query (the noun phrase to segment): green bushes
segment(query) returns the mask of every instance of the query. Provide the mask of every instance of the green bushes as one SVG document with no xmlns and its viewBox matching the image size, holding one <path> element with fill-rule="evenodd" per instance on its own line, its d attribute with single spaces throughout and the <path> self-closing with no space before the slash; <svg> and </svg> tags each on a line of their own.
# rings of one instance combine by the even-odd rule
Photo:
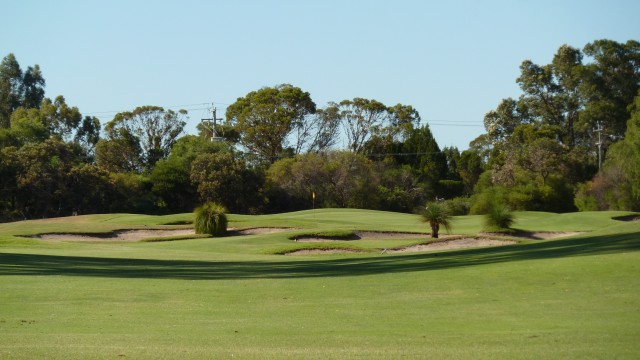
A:
<svg viewBox="0 0 640 360">
<path fill-rule="evenodd" d="M 195 209 L 195 230 L 197 234 L 209 234 L 213 236 L 222 236 L 226 234 L 228 221 L 225 214 L 227 210 L 222 205 L 212 202 L 208 202 L 203 205 Z"/>
<path fill-rule="evenodd" d="M 452 216 L 459 216 L 468 215 L 470 211 L 471 205 L 471 199 L 468 197 L 458 197 L 442 201 L 444 205 L 448 210 L 449 214 Z"/>
</svg>

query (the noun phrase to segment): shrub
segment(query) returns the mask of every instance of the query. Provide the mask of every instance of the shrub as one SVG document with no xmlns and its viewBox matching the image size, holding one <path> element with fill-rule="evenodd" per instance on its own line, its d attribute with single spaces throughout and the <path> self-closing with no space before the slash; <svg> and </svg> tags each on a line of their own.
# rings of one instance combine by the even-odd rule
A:
<svg viewBox="0 0 640 360">
<path fill-rule="evenodd" d="M 471 199 L 468 197 L 457 197 L 452 199 L 446 200 L 443 203 L 448 210 L 449 214 L 453 216 L 457 216 L 468 215 L 470 211 L 471 203 Z"/>
<path fill-rule="evenodd" d="M 501 203 L 493 203 L 490 208 L 486 216 L 485 223 L 487 230 L 505 230 L 510 228 L 514 221 L 514 216 L 511 210 L 505 205 Z"/>
<path fill-rule="evenodd" d="M 496 202 L 502 203 L 506 203 L 507 199 L 507 193 L 506 189 L 500 186 L 494 186 L 487 188 L 483 189 L 475 194 L 471 198 L 471 203 L 470 214 L 475 215 L 487 214 Z"/>
<path fill-rule="evenodd" d="M 226 211 L 225 207 L 219 204 L 211 202 L 208 202 L 203 205 L 195 209 L 195 230 L 197 234 L 209 234 L 213 236 L 222 236 L 226 233 L 228 221 L 226 215 L 225 216 Z"/>
</svg>

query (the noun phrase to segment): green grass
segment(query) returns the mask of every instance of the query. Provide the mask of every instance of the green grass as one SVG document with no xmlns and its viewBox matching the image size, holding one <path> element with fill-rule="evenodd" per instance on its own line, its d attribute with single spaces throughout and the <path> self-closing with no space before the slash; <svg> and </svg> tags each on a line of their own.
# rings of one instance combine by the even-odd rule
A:
<svg viewBox="0 0 640 360">
<path fill-rule="evenodd" d="M 640 358 L 640 279 L 640 222 L 621 222 L 610 218 L 630 214 L 621 211 L 567 214 L 516 212 L 514 228 L 530 231 L 590 231 L 583 235 L 548 241 L 531 241 L 503 247 L 419 253 L 383 254 L 373 249 L 389 248 L 417 240 L 361 240 L 335 243 L 372 250 L 367 253 L 328 255 L 288 256 L 269 254 L 272 249 L 302 246 L 330 246 L 334 243 L 310 244 L 294 243 L 289 236 L 305 233 L 341 234 L 358 230 L 428 232 L 417 215 L 357 210 L 330 209 L 262 216 L 229 215 L 230 227 L 288 227 L 292 230 L 277 234 L 188 239 L 178 241 L 125 243 L 110 242 L 88 243 L 50 242 L 14 236 L 51 232 L 104 232 L 125 228 L 175 228 L 189 225 L 170 225 L 192 220 L 192 214 L 154 216 L 123 214 L 97 215 L 0 224 L 0 359 L 200 359 L 223 358 L 260 359 L 397 359 L 402 358 L 493 359 L 631 359 Z M 483 226 L 481 215 L 454 218 L 453 234 L 478 234 Z"/>
</svg>

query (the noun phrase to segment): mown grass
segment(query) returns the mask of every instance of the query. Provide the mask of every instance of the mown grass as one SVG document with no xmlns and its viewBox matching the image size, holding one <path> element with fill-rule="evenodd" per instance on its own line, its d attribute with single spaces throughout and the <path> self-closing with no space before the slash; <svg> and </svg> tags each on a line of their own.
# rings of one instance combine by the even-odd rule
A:
<svg viewBox="0 0 640 360">
<path fill-rule="evenodd" d="M 640 223 L 610 220 L 629 213 L 587 213 L 575 214 L 517 213 L 514 227 L 530 231 L 591 231 L 583 235 L 548 241 L 534 241 L 501 247 L 426 253 L 287 256 L 266 254 L 264 250 L 297 245 L 287 238 L 297 232 L 335 232 L 358 230 L 426 232 L 416 215 L 333 209 L 254 217 L 230 215 L 230 227 L 289 227 L 298 229 L 283 233 L 145 243 L 49 243 L 36 239 L 18 238 L 13 235 L 71 231 L 104 232 L 122 228 L 163 227 L 166 222 L 187 221 L 191 213 L 165 217 L 117 214 L 0 224 L 0 359 L 92 359 L 125 358 L 145 359 L 222 358 L 263 359 L 297 358 L 314 359 L 376 358 L 529 359 L 552 358 L 575 359 L 634 359 L 640 357 L 637 341 L 640 334 Z M 482 217 L 456 217 L 453 232 L 457 234 L 477 234 L 482 228 Z M 387 247 L 406 240 L 357 240 L 347 243 L 360 247 Z"/>
</svg>

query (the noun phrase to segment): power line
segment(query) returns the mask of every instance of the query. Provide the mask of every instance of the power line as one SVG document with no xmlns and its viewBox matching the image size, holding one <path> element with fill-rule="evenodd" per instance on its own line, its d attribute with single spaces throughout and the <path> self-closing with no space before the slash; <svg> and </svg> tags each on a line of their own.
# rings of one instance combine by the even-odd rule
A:
<svg viewBox="0 0 640 360">
<path fill-rule="evenodd" d="M 188 111 L 205 110 L 210 108 L 206 107 L 212 103 L 195 103 L 193 104 L 172 105 L 170 106 L 160 106 L 166 109 L 183 109 Z M 117 110 L 103 111 L 99 111 L 84 113 L 84 115 L 96 115 L 103 114 L 101 115 L 116 114 L 122 112 L 130 111 L 131 109 L 126 110 Z M 220 102 L 215 104 L 221 104 Z M 227 105 L 226 103 L 222 105 Z"/>
</svg>

